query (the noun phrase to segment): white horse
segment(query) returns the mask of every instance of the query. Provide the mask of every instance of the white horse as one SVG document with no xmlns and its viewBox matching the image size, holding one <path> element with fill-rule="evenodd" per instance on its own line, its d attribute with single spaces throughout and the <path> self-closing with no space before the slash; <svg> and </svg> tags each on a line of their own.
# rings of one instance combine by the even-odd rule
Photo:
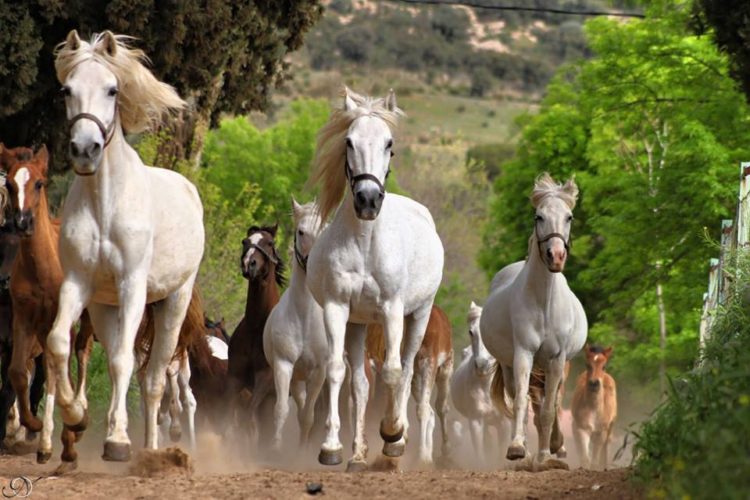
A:
<svg viewBox="0 0 750 500">
<path fill-rule="evenodd" d="M 145 448 L 158 448 L 157 413 L 164 388 L 166 370 L 174 352 L 204 249 L 203 210 L 196 188 L 177 172 L 145 166 L 133 148 L 125 142 L 123 130 L 138 132 L 161 120 L 166 111 L 186 106 L 171 86 L 158 81 L 142 63 L 146 55 L 125 45 L 126 38 L 107 31 L 92 38 L 91 42 L 81 41 L 74 29 L 57 49 L 55 65 L 58 80 L 62 83 L 70 129 L 70 151 L 75 177 L 64 204 L 60 242 L 60 255 L 64 276 L 56 319 L 47 342 L 60 387 L 56 396 L 65 423 L 78 430 L 85 427 L 88 416 L 84 404 L 75 396 L 68 381 L 69 329 L 84 308 L 88 308 L 96 333 L 106 352 L 113 386 L 103 458 L 107 460 L 129 460 L 131 443 L 127 431 L 126 395 L 134 364 L 133 344 L 146 303 L 153 303 L 155 334 L 145 378 Z"/>
<path fill-rule="evenodd" d="M 322 228 L 318 207 L 313 203 L 300 205 L 293 199 L 293 216 L 295 230 L 293 272 L 290 284 L 269 316 L 264 328 L 263 339 L 265 356 L 272 368 L 276 392 L 276 401 L 274 415 L 274 435 L 271 448 L 275 451 L 281 450 L 283 428 L 289 413 L 288 397 L 290 389 L 297 406 L 300 429 L 300 444 L 307 444 L 313 424 L 315 404 L 325 381 L 328 347 L 323 319 L 323 311 L 311 295 L 306 283 L 306 272 L 308 256 Z"/>
<path fill-rule="evenodd" d="M 565 362 L 581 350 L 587 337 L 587 322 L 584 310 L 580 302 L 570 289 L 562 273 L 568 254 L 573 210 L 579 189 L 571 179 L 563 185 L 556 184 L 547 173 L 537 179 L 530 199 L 535 211 L 534 229 L 529 241 L 527 260 L 512 264 L 499 271 L 493 280 L 491 291 L 481 316 L 480 325 L 483 339 L 489 351 L 497 360 L 499 365 L 493 380 L 493 397 L 501 409 L 514 417 L 512 440 L 506 455 L 509 460 L 526 458 L 526 420 L 528 405 L 529 382 L 532 370 L 543 371 L 544 395 L 540 419 L 539 452 L 534 463 L 540 467 L 565 467 L 565 464 L 551 458 L 551 437 L 553 423 L 557 417 L 558 389 L 563 378 Z M 514 401 L 512 411 L 507 408 L 505 390 Z M 552 443 L 552 448 L 558 448 L 563 443 Z"/>
<path fill-rule="evenodd" d="M 320 183 L 320 208 L 322 221 L 336 209 L 334 219 L 319 237 L 309 256 L 307 282 L 314 298 L 322 306 L 329 350 L 327 369 L 330 402 L 326 436 L 319 457 L 321 464 L 334 465 L 342 463 L 342 447 L 339 437 L 340 424 L 338 397 L 345 374 L 344 352 L 345 344 L 352 370 L 355 421 L 354 452 L 348 466 L 353 470 L 365 468 L 367 448 L 364 433 L 364 421 L 369 385 L 365 373 L 365 330 L 368 323 L 382 323 L 385 334 L 385 360 L 381 376 L 387 388 L 386 412 L 380 426 L 380 433 L 385 442 L 383 453 L 392 457 L 402 456 L 405 445 L 404 432 L 408 426 L 406 408 L 413 372 L 415 356 L 422 342 L 434 298 L 442 279 L 443 248 L 430 213 L 425 207 L 406 197 L 386 193 L 384 187 L 393 150 L 392 129 L 402 112 L 398 109 L 393 91 L 384 99 L 375 99 L 358 95 L 346 89 L 343 109 L 335 110 L 319 135 L 311 183 Z"/>
<path fill-rule="evenodd" d="M 490 355 L 483 342 L 479 325 L 482 308 L 478 306 L 472 301 L 470 305 L 468 316 L 469 330 L 471 341 L 468 351 L 455 371 L 451 380 L 451 393 L 454 406 L 458 412 L 468 420 L 470 434 L 473 446 L 480 463 L 486 463 L 485 448 L 485 430 L 493 425 L 499 432 L 503 425 L 504 418 L 492 402 L 490 391 L 492 376 L 496 367 L 495 358 Z"/>
</svg>

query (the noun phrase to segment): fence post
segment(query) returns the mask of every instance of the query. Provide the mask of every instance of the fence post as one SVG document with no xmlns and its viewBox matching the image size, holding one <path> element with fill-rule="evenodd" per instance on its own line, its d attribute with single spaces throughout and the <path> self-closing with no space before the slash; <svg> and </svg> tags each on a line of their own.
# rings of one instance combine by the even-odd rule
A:
<svg viewBox="0 0 750 500">
<path fill-rule="evenodd" d="M 719 292 L 719 259 L 711 258 L 709 261 L 709 281 L 708 292 L 704 294 L 704 304 L 701 318 L 699 339 L 699 343 L 701 351 L 710 336 L 710 332 L 713 321 L 713 314 L 718 304 Z"/>
</svg>

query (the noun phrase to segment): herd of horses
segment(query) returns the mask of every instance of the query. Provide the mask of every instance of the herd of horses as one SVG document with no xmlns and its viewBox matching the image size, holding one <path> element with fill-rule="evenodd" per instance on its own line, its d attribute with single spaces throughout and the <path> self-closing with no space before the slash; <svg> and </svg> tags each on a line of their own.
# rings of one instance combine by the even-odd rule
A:
<svg viewBox="0 0 750 500">
<path fill-rule="evenodd" d="M 302 451 L 312 442 L 316 423 L 325 423 L 318 460 L 324 465 L 342 464 L 341 422 L 351 426 L 352 451 L 347 470 L 366 470 L 368 402 L 380 399 L 382 454 L 394 458 L 403 456 L 409 434 L 408 401 L 415 401 L 419 462 L 432 464 L 436 416 L 440 424 L 441 456 L 450 455 L 449 406 L 465 419 L 476 455 L 484 461 L 489 428 L 511 436 L 506 458 L 526 461 L 536 469 L 568 466 L 560 421 L 563 385 L 573 357 L 584 348 L 587 335 L 586 314 L 562 274 L 570 248 L 570 230 L 578 189 L 572 180 L 560 185 L 545 174 L 537 178 L 530 198 L 535 211 L 527 258 L 497 272 L 483 308 L 471 302 L 467 319 L 470 342 L 455 370 L 451 323 L 434 301 L 442 278 L 443 247 L 428 209 L 408 197 L 385 192 L 400 111 L 393 90 L 384 98 L 370 98 L 345 89 L 343 108 L 335 109 L 319 134 L 310 185 L 318 187 L 318 202 L 301 205 L 292 199 L 294 231 L 290 283 L 286 286 L 284 260 L 276 247 L 278 226 L 250 226 L 242 243 L 240 271 L 248 283 L 246 313 L 232 335 L 205 316 L 195 281 L 204 249 L 203 210 L 195 187 L 177 172 L 145 166 L 123 136 L 157 126 L 167 113 L 187 106 L 171 86 L 157 80 L 145 66 L 145 53 L 129 46 L 125 37 L 106 31 L 84 42 L 74 29 L 56 49 L 55 68 L 65 99 L 70 137 L 69 150 L 75 176 L 58 220 L 51 217 L 46 196 L 48 153 L 44 146 L 37 150 L 0 147 L 0 167 L 6 183 L 0 190 L 0 367 L 0 444 L 39 436 L 37 459 L 42 464 L 51 458 L 54 407 L 62 413 L 62 472 L 76 467 L 75 444 L 89 424 L 86 378 L 93 342 L 98 340 L 106 353 L 112 389 L 102 458 L 121 462 L 131 458 L 126 395 L 134 370 L 140 385 L 145 424 L 145 448 L 155 449 L 168 439 L 179 440 L 186 422 L 188 446 L 196 448 L 196 428 L 237 429 L 232 438 L 250 449 L 280 452 L 288 437 L 289 397 L 295 401 Z M 617 409 L 615 380 L 604 370 L 613 350 L 586 345 L 586 370 L 579 375 L 572 401 L 573 431 L 583 466 L 605 467 Z M 534 457 L 527 452 L 526 427 L 530 400 L 540 448 Z M 70 369 L 72 353 L 78 362 L 75 387 Z M 36 417 L 44 396 L 43 419 Z"/>
</svg>

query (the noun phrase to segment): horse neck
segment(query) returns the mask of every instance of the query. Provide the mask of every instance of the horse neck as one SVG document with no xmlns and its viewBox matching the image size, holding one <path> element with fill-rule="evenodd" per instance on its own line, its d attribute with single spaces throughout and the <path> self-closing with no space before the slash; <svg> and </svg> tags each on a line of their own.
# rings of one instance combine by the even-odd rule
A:
<svg viewBox="0 0 750 500">
<path fill-rule="evenodd" d="M 133 171 L 144 166 L 137 153 L 125 140 L 118 118 L 118 124 L 114 129 L 112 138 L 104 151 L 100 166 L 95 174 L 90 176 L 78 176 L 87 190 L 91 193 L 93 198 L 100 202 L 96 204 L 98 213 L 101 218 L 113 205 L 112 201 L 123 193 L 122 186 L 133 182 L 137 177 L 133 175 Z"/>
<path fill-rule="evenodd" d="M 275 278 L 276 269 L 275 265 L 265 278 L 249 280 L 245 312 L 245 321 L 253 324 L 257 322 L 257 326 L 263 326 L 272 309 L 279 300 L 279 296 L 278 287 Z"/>
<path fill-rule="evenodd" d="M 370 239 L 377 224 L 378 219 L 371 221 L 364 221 L 357 216 L 354 208 L 353 195 L 347 184 L 346 193 L 343 201 L 338 210 L 334 218 L 334 223 L 337 221 L 341 223 L 359 238 Z"/>
<path fill-rule="evenodd" d="M 28 271 L 34 270 L 38 280 L 61 273 L 57 248 L 59 235 L 50 218 L 46 193 L 42 191 L 38 207 L 34 214 L 34 229 L 31 235 L 20 239 L 18 255 L 16 261 L 19 268 Z"/>
<path fill-rule="evenodd" d="M 292 265 L 292 273 L 288 288 L 295 298 L 303 296 L 306 291 L 306 272 L 299 264 L 296 258 L 291 259 Z"/>
</svg>

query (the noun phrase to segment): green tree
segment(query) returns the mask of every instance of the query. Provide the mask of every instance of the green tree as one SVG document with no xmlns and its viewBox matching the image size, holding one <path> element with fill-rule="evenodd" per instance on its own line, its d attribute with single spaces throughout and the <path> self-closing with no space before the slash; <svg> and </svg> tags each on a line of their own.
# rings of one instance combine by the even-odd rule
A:
<svg viewBox="0 0 750 500">
<path fill-rule="evenodd" d="M 244 1 L 212 0 L 207 1 L 155 2 L 151 0 L 125 0 L 64 2 L 60 0 L 31 0 L 27 2 L 0 2 L 0 77 L 0 136 L 8 146 L 48 143 L 53 153 L 53 162 L 58 167 L 64 164 L 66 131 L 63 103 L 57 92 L 59 85 L 54 75 L 53 48 L 75 27 L 83 36 L 107 29 L 137 37 L 135 43 L 151 57 L 154 71 L 159 78 L 173 85 L 192 105 L 191 111 L 172 125 L 170 142 L 161 145 L 157 161 L 161 164 L 178 159 L 198 160 L 203 146 L 203 138 L 209 125 L 216 123 L 221 113 L 243 113 L 266 108 L 273 88 L 288 78 L 287 54 L 301 46 L 305 33 L 320 16 L 322 8 L 317 0 Z"/>
</svg>

